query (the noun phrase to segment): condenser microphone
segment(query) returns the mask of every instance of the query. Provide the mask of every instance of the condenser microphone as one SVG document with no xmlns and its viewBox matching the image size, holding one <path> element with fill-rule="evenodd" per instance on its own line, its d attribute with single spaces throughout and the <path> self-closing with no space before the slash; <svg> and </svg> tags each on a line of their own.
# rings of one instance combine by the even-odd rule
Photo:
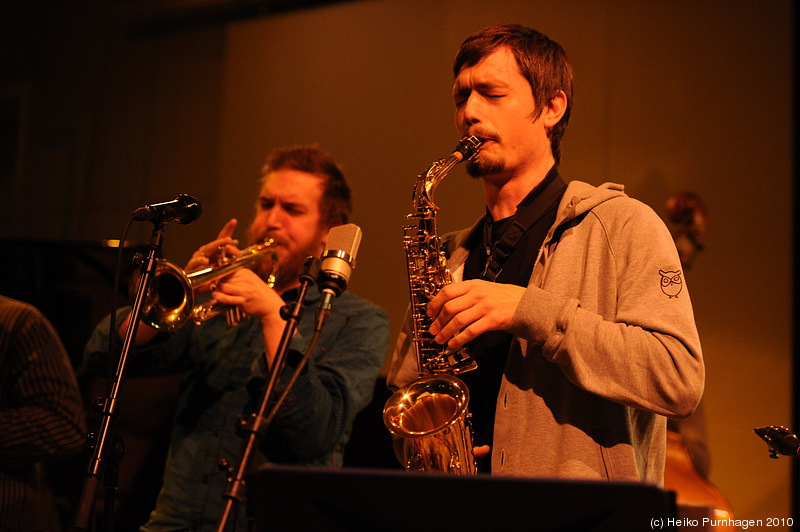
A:
<svg viewBox="0 0 800 532">
<path fill-rule="evenodd" d="M 147 205 L 136 210 L 133 215 L 134 220 L 139 221 L 149 221 L 157 225 L 173 221 L 179 224 L 187 224 L 192 222 L 198 218 L 202 212 L 202 208 L 200 202 L 193 197 L 187 194 L 181 194 L 173 200 L 161 203 Z"/>
<path fill-rule="evenodd" d="M 350 223 L 345 225 L 335 226 L 330 230 L 325 249 L 322 254 L 320 271 L 317 283 L 322 294 L 321 309 L 329 309 L 333 298 L 337 297 L 347 289 L 351 274 L 355 266 L 356 257 L 361 240 L 362 232 L 359 226 Z"/>
</svg>

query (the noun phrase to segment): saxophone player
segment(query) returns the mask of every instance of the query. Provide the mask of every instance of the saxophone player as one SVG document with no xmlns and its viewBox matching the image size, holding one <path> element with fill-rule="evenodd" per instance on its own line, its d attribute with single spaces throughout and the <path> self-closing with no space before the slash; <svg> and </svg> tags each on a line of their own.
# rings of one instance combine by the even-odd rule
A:
<svg viewBox="0 0 800 532">
<path fill-rule="evenodd" d="M 481 151 L 467 165 L 468 173 L 483 182 L 486 211 L 471 228 L 444 238 L 454 282 L 443 287 L 426 307 L 432 322 L 429 332 L 441 344 L 456 349 L 468 344 L 479 369 L 459 375 L 469 388 L 476 457 L 480 456 L 479 471 L 502 475 L 547 478 L 640 481 L 663 485 L 667 418 L 683 418 L 693 413 L 704 388 L 704 363 L 690 299 L 672 237 L 658 216 L 648 206 L 627 196 L 620 185 L 608 183 L 597 187 L 576 180 L 568 183 L 558 172 L 563 138 L 573 105 L 573 72 L 562 46 L 535 30 L 517 25 L 495 25 L 469 36 L 460 46 L 453 65 L 455 121 L 460 136 L 473 135 L 482 141 Z M 390 388 L 400 387 L 417 377 L 416 358 L 408 350 L 408 322 L 399 337 L 388 379 Z"/>
<path fill-rule="evenodd" d="M 212 296 L 223 304 L 241 307 L 249 318 L 232 328 L 223 313 L 199 325 L 190 321 L 172 333 L 159 332 L 140 323 L 128 370 L 133 374 L 148 374 L 160 371 L 183 371 L 183 377 L 161 490 L 148 521 L 141 526 L 140 531 L 215 530 L 223 510 L 227 474 L 218 467 L 223 458 L 235 467 L 245 439 L 236 428 L 238 416 L 253 414 L 267 373 L 265 359 L 271 364 L 286 324 L 279 314 L 281 307 L 296 300 L 300 274 L 307 256 L 321 256 L 331 227 L 347 223 L 351 208 L 349 185 L 331 156 L 312 145 L 275 149 L 264 166 L 253 219 L 248 232 L 251 244 L 273 239 L 280 269 L 272 289 L 267 279 L 271 271 L 240 269 L 220 281 Z M 259 451 L 271 463 L 341 466 L 343 449 L 348 440 L 356 413 L 369 403 L 388 347 L 389 323 L 385 312 L 370 302 L 347 291 L 333 301 L 330 318 L 313 353 L 263 439 Z M 285 369 L 276 390 L 279 396 L 307 348 L 314 329 L 314 311 L 321 299 L 317 286 L 311 286 L 305 296 L 303 316 L 290 343 Z M 239 251 L 232 237 L 237 222 L 231 219 L 215 240 L 198 248 L 185 268 L 190 271 L 209 266 L 221 246 L 235 256 Z M 107 359 L 108 321 L 98 326 L 86 349 L 89 365 L 99 365 Z M 228 520 L 226 530 L 247 530 L 243 504 L 236 519 Z M 130 310 L 125 309 L 120 313 L 121 335 L 127 330 L 124 320 Z"/>
</svg>

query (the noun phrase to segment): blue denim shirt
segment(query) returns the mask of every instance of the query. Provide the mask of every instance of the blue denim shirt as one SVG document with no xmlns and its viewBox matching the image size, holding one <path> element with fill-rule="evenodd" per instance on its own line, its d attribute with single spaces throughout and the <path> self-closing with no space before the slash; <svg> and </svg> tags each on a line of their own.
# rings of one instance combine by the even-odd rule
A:
<svg viewBox="0 0 800 532">
<path fill-rule="evenodd" d="M 142 527 L 142 531 L 215 530 L 223 509 L 227 475 L 217 466 L 223 458 L 236 468 L 246 439 L 235 430 L 238 416 L 252 414 L 257 408 L 265 375 L 263 335 L 259 320 L 251 318 L 236 327 L 229 327 L 223 314 L 199 326 L 189 323 L 174 333 L 160 334 L 149 344 L 132 352 L 126 364 L 126 375 L 149 374 L 179 368 L 185 371 L 177 406 L 162 489 L 148 523 Z M 343 449 L 349 438 L 355 415 L 369 403 L 388 348 L 389 322 L 385 311 L 365 300 L 346 292 L 333 301 L 330 317 L 323 329 L 314 352 L 262 440 L 259 450 L 269 462 L 341 466 Z M 314 328 L 316 306 L 320 296 L 314 286 L 307 293 L 302 319 L 291 342 L 286 365 L 276 392 L 281 393 L 309 344 Z M 108 339 L 108 318 L 96 330 L 87 347 L 86 358 L 90 365 L 106 358 Z M 244 508 L 238 508 L 239 530 L 246 530 Z M 283 297 L 288 303 L 298 295 L 291 291 Z M 234 519 L 229 519 L 227 528 L 232 529 Z M 125 309 L 120 314 L 120 320 L 130 311 Z"/>
</svg>

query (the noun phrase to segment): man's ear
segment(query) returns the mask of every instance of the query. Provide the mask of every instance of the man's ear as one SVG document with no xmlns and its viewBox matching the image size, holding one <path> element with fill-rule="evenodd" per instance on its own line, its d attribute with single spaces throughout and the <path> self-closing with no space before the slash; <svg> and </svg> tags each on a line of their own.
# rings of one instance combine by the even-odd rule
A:
<svg viewBox="0 0 800 532">
<path fill-rule="evenodd" d="M 545 127 L 550 128 L 556 125 L 563 117 L 566 111 L 568 102 L 565 93 L 561 90 L 559 90 L 544 109 L 542 113 L 543 121 Z"/>
</svg>

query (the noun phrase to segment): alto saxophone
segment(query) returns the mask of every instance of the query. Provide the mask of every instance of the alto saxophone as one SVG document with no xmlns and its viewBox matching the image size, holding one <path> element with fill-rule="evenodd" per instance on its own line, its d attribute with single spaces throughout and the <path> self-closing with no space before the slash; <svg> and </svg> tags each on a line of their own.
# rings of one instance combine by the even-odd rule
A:
<svg viewBox="0 0 800 532">
<path fill-rule="evenodd" d="M 410 310 L 413 327 L 413 344 L 416 350 L 420 378 L 395 392 L 384 407 L 383 416 L 386 427 L 394 435 L 395 454 L 406 469 L 424 471 L 436 471 L 457 474 L 477 474 L 472 447 L 472 428 L 468 410 L 469 392 L 465 383 L 454 375 L 477 368 L 477 364 L 465 347 L 455 351 L 437 343 L 429 331 L 432 321 L 426 314 L 427 303 L 446 285 L 453 282 L 437 231 L 435 215 L 438 208 L 433 202 L 433 194 L 437 186 L 452 168 L 460 162 L 472 159 L 478 154 L 482 142 L 474 136 L 462 138 L 451 155 L 434 163 L 425 173 L 418 176 L 414 191 L 414 210 L 407 218 L 414 222 L 404 226 L 404 247 L 406 252 L 411 303 Z"/>
</svg>

